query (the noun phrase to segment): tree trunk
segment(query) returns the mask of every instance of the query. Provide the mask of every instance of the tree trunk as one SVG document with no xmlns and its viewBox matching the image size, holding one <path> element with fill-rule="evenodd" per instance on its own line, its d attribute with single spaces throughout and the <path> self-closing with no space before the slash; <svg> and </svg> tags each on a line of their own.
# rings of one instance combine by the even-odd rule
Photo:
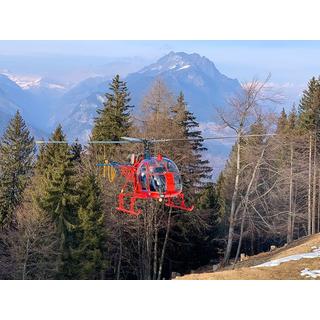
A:
<svg viewBox="0 0 320 320">
<path fill-rule="evenodd" d="M 172 208 L 170 208 L 168 216 L 167 226 L 166 231 L 165 237 L 163 245 L 160 259 L 159 263 L 158 278 L 156 279 L 160 280 L 162 275 L 162 271 L 164 260 L 165 252 L 168 240 L 170 230 L 171 222 L 171 218 Z"/>
<path fill-rule="evenodd" d="M 310 235 L 312 230 L 312 223 L 311 204 L 312 198 L 311 200 L 312 176 L 312 136 L 310 133 L 309 138 L 309 163 L 308 182 L 308 235 Z"/>
<path fill-rule="evenodd" d="M 229 227 L 227 243 L 227 245 L 224 258 L 222 262 L 222 266 L 225 266 L 229 261 L 231 253 L 234 234 L 235 220 L 235 215 L 236 203 L 238 196 L 239 183 L 240 167 L 240 135 L 238 132 L 237 147 L 236 169 L 236 175 L 235 179 L 233 195 L 232 197 L 230 214 Z"/>
<path fill-rule="evenodd" d="M 314 234 L 315 234 L 316 230 L 316 196 L 317 178 L 317 152 L 316 148 L 317 148 L 316 142 L 316 138 L 315 137 L 314 143 L 314 147 L 313 166 L 313 191 L 312 210 L 311 229 L 311 233 Z"/>
<path fill-rule="evenodd" d="M 29 238 L 27 239 L 26 248 L 25 258 L 24 260 L 22 274 L 22 280 L 25 280 L 26 278 L 26 273 L 27 263 L 29 256 Z"/>
<path fill-rule="evenodd" d="M 320 196 L 318 196 L 318 203 L 317 218 L 317 232 L 320 232 Z M 320 192 L 320 174 L 318 171 L 318 180 L 319 178 L 318 185 L 318 192 Z"/>
<path fill-rule="evenodd" d="M 120 278 L 121 265 L 122 259 L 122 236 L 120 231 L 120 236 L 119 251 L 118 262 L 117 266 L 116 279 L 119 280 Z"/>
<path fill-rule="evenodd" d="M 241 223 L 240 237 L 239 241 L 235 260 L 234 264 L 236 263 L 239 257 L 242 241 L 243 233 L 245 218 L 247 211 L 249 198 L 252 186 L 256 176 L 258 170 L 260 166 L 261 161 L 263 158 L 265 151 L 265 146 L 262 150 L 258 160 L 257 161 L 253 170 L 250 181 L 248 185 L 244 199 L 239 205 L 239 209 L 241 204 L 243 202 L 244 206 Z"/>
<path fill-rule="evenodd" d="M 292 241 L 294 238 L 295 223 L 296 211 L 296 207 L 297 191 L 297 187 L 295 183 L 294 188 L 294 192 L 292 208 L 293 212 L 292 210 L 292 219 L 291 219 L 292 221 L 291 234 L 292 232 L 291 237 Z M 299 230 L 299 225 L 298 228 Z"/>
<path fill-rule="evenodd" d="M 287 226 L 287 243 L 291 243 L 293 239 L 292 240 L 293 232 L 292 233 L 293 225 L 293 179 L 293 144 L 291 141 L 290 148 L 290 167 L 289 186 L 289 210 Z"/>
<path fill-rule="evenodd" d="M 144 214 L 144 237 L 143 258 L 143 268 L 144 270 L 143 279 L 150 280 L 151 280 L 151 265 L 150 267 L 151 259 L 151 249 L 150 228 L 149 215 L 150 215 L 154 214 L 151 212 L 152 208 L 148 207 L 149 213 L 148 215 L 148 212 Z"/>
<path fill-rule="evenodd" d="M 243 212 L 241 222 L 240 234 L 237 250 L 235 260 L 233 266 L 234 269 L 235 265 L 238 261 L 240 254 L 241 247 L 242 243 L 243 234 L 245 218 L 245 212 Z"/>
<path fill-rule="evenodd" d="M 158 248 L 158 229 L 156 223 L 156 216 L 155 214 L 154 221 L 154 245 L 153 266 L 153 272 L 152 279 L 155 280 L 157 279 L 157 270 L 158 254 L 157 256 Z"/>
</svg>

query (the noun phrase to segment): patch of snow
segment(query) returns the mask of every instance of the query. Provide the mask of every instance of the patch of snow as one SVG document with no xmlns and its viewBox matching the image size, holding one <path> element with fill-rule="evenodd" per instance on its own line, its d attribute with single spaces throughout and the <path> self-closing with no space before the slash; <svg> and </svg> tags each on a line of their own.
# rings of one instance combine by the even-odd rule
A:
<svg viewBox="0 0 320 320">
<path fill-rule="evenodd" d="M 48 88 L 53 89 L 65 89 L 65 87 L 59 84 L 50 83 L 49 85 L 48 83 Z"/>
<path fill-rule="evenodd" d="M 14 75 L 8 72 L 4 72 L 1 74 L 3 74 L 9 78 L 10 80 L 14 82 L 23 89 L 25 90 L 30 88 L 33 87 L 37 87 L 39 86 L 41 81 L 41 77 L 35 76 L 18 75 Z"/>
<path fill-rule="evenodd" d="M 320 256 L 320 248 L 317 248 L 312 251 L 313 252 L 299 254 L 293 255 L 278 259 L 272 260 L 256 266 L 251 267 L 253 268 L 262 267 L 271 267 L 280 265 L 282 263 L 292 261 L 297 261 L 302 259 L 306 259 L 319 258 Z"/>
<path fill-rule="evenodd" d="M 106 102 L 105 101 L 105 97 L 101 95 L 97 95 L 97 100 L 102 103 Z"/>
<path fill-rule="evenodd" d="M 176 63 L 175 65 L 169 66 L 168 69 L 171 69 L 169 70 L 174 69 L 177 67 Z"/>
<path fill-rule="evenodd" d="M 320 270 L 311 270 L 307 268 L 305 268 L 305 269 L 301 271 L 300 275 L 302 276 L 306 276 L 307 278 L 311 278 L 309 277 L 315 278 L 320 277 Z"/>
<path fill-rule="evenodd" d="M 190 65 L 187 65 L 180 67 L 178 70 L 186 69 L 190 67 Z"/>
<path fill-rule="evenodd" d="M 149 70 L 155 71 L 153 70 L 158 70 L 158 71 L 162 69 L 162 66 L 160 65 L 158 66 L 153 67 Z"/>
</svg>

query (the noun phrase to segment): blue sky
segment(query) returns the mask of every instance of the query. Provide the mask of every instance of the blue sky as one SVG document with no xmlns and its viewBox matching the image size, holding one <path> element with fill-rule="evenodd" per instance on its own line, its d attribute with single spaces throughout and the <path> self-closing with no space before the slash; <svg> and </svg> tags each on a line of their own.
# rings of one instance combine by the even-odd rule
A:
<svg viewBox="0 0 320 320">
<path fill-rule="evenodd" d="M 9 68 L 31 71 L 40 72 L 47 69 L 47 76 L 57 76 L 64 67 L 67 74 L 73 69 L 80 68 L 85 65 L 98 73 L 100 66 L 104 65 L 102 73 L 106 71 L 112 63 L 127 63 L 122 72 L 131 72 L 144 65 L 152 62 L 171 51 L 183 51 L 189 53 L 196 52 L 207 57 L 214 62 L 220 71 L 230 77 L 238 79 L 243 82 L 248 81 L 253 77 L 264 78 L 270 72 L 272 76 L 271 80 L 274 84 L 294 91 L 301 90 L 312 76 L 320 75 L 320 41 L 191 41 L 160 41 L 0 41 L 0 69 L 6 68 L 6 62 Z M 88 73 L 82 73 L 84 77 Z"/>
<path fill-rule="evenodd" d="M 138 57 L 147 62 L 151 62 L 172 50 L 177 51 L 184 51 L 188 53 L 196 52 L 211 59 L 221 71 L 231 77 L 235 77 L 242 81 L 249 80 L 253 75 L 261 76 L 271 71 L 274 81 L 286 82 L 303 83 L 313 75 L 320 73 L 320 41 L 0 41 L 0 55 L 17 55 L 28 56 L 43 55 L 76 56 L 80 57 L 88 56 L 103 57 L 107 60 Z"/>
</svg>

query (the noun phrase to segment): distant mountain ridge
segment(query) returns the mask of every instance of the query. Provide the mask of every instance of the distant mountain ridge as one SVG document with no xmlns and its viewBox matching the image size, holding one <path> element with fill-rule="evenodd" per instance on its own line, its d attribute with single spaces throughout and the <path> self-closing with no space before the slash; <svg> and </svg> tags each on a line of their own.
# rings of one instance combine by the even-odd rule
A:
<svg viewBox="0 0 320 320">
<path fill-rule="evenodd" d="M 207 121 L 211 109 L 213 115 L 213 106 L 222 106 L 226 104 L 226 99 L 240 90 L 241 86 L 237 79 L 231 79 L 219 72 L 214 63 L 205 57 L 203 57 L 196 53 L 191 54 L 187 54 L 183 52 L 170 52 L 169 54 L 159 59 L 156 63 L 152 64 L 133 74 L 129 74 L 126 80 L 130 89 L 133 93 L 133 104 L 139 104 L 143 96 L 148 90 L 156 78 L 162 79 L 174 94 L 178 95 L 181 90 L 184 93 L 190 109 L 197 117 L 199 121 Z"/>
<path fill-rule="evenodd" d="M 101 76 L 86 79 L 71 88 L 64 88 L 63 85 L 57 84 L 46 79 L 21 79 L 17 78 L 17 82 L 23 84 L 23 89 L 13 81 L 9 79 L 7 75 L 0 75 L 0 112 L 9 115 L 19 108 L 28 123 L 48 133 L 60 122 L 70 140 L 78 138 L 82 141 L 86 140 L 92 127 L 97 108 L 101 107 L 111 79 Z M 181 90 L 184 94 L 190 109 L 201 123 L 212 120 L 215 106 L 224 106 L 227 98 L 239 91 L 241 87 L 237 79 L 231 79 L 220 72 L 212 61 L 196 53 L 189 54 L 182 52 L 170 52 L 153 63 L 125 77 L 132 99 L 131 103 L 138 108 L 143 98 L 156 79 L 162 79 L 173 94 L 178 95 Z"/>
<path fill-rule="evenodd" d="M 148 91 L 156 79 L 160 79 L 164 81 L 173 94 L 178 95 L 181 90 L 184 93 L 190 109 L 197 117 L 198 121 L 207 121 L 212 120 L 214 112 L 214 106 L 222 106 L 226 105 L 226 99 L 240 90 L 241 86 L 237 79 L 231 79 L 219 72 L 214 63 L 205 57 L 202 57 L 198 54 L 187 54 L 183 52 L 171 52 L 156 62 L 134 73 L 130 74 L 124 79 L 127 83 L 132 99 L 131 103 L 136 106 L 136 112 L 144 96 Z M 108 91 L 108 87 L 111 80 L 103 77 L 95 77 L 84 80 L 70 90 L 61 98 L 59 107 L 60 112 L 53 116 L 51 120 L 52 124 L 62 123 L 70 138 L 78 138 L 82 139 L 92 124 L 95 105 L 96 103 L 96 108 L 102 105 L 104 93 Z M 79 119 L 88 119 L 88 122 L 80 122 Z M 76 122 L 80 128 L 74 127 Z M 65 119 L 60 115 L 65 115 Z"/>
</svg>

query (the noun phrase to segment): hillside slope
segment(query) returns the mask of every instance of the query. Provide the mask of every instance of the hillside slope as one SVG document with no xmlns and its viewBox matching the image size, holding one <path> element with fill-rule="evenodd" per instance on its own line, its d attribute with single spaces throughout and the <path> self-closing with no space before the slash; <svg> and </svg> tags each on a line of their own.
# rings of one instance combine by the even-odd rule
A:
<svg viewBox="0 0 320 320">
<path fill-rule="evenodd" d="M 288 280 L 311 279 L 316 279 L 320 280 L 320 233 L 312 236 L 302 238 L 293 242 L 289 245 L 277 249 L 271 252 L 262 253 L 251 257 L 248 260 L 237 263 L 233 269 L 229 266 L 221 270 L 214 272 L 195 273 L 176 278 L 180 280 Z M 259 266 L 265 264 L 270 266 Z"/>
</svg>

